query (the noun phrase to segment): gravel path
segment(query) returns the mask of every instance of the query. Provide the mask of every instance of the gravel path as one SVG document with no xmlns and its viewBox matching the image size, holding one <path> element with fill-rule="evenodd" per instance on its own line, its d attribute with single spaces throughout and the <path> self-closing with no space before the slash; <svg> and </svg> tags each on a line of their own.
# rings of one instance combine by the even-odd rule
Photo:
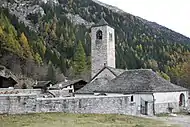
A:
<svg viewBox="0 0 190 127">
<path fill-rule="evenodd" d="M 183 127 L 190 127 L 190 116 L 179 115 L 176 117 L 160 117 L 158 118 L 169 123 L 173 124 L 177 124 L 182 126 Z"/>
<path fill-rule="evenodd" d="M 148 117 L 150 118 L 162 121 L 168 123 L 169 125 L 172 124 L 170 125 L 175 124 L 180 125 L 182 127 L 190 127 L 190 116 L 184 115 L 178 115 L 175 117 Z"/>
</svg>

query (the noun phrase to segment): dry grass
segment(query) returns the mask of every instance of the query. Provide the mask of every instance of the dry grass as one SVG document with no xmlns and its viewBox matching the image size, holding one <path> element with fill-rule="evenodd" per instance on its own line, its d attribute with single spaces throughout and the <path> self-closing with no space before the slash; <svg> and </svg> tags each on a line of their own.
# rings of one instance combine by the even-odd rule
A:
<svg viewBox="0 0 190 127">
<path fill-rule="evenodd" d="M 38 114 L 18 115 L 0 115 L 0 127 L 175 127 L 173 126 L 169 126 L 159 121 L 152 120 L 143 118 L 129 116 L 121 115 L 108 115 L 88 114 L 74 114 L 54 113 L 43 113 L 42 114 Z"/>
</svg>

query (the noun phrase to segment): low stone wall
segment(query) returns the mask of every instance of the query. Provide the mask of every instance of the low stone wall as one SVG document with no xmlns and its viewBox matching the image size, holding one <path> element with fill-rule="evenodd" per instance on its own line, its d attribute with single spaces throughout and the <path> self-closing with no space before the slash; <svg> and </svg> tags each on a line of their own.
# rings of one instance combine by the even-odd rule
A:
<svg viewBox="0 0 190 127">
<path fill-rule="evenodd" d="M 23 114 L 27 113 L 48 112 L 56 112 L 77 113 L 88 113 L 109 114 L 119 114 L 136 115 L 136 106 L 135 104 L 131 105 L 129 102 L 129 98 L 128 96 L 106 97 L 87 97 L 83 98 L 79 97 L 78 98 L 74 97 L 56 98 L 37 98 L 37 94 L 0 94 L 0 114 Z"/>
<path fill-rule="evenodd" d="M 11 94 L 35 94 L 40 95 L 42 91 L 40 90 L 42 89 L 17 89 L 5 88 L 1 88 L 0 90 L 0 94 L 8 94 L 6 93 Z"/>
<path fill-rule="evenodd" d="M 44 94 L 41 89 L 15 89 L 7 88 L 3 88 L 1 89 L 0 90 L 0 94 L 36 94 L 38 98 L 39 97 L 43 97 L 45 94 L 49 94 L 47 93 Z M 73 96 L 73 94 L 68 92 L 70 91 L 68 90 L 48 90 L 50 93 L 56 97 L 69 97 Z"/>
<path fill-rule="evenodd" d="M 36 112 L 36 100 L 37 96 L 34 94 L 21 94 L 23 95 L 19 94 L 0 94 L 0 114 L 17 114 L 32 113 Z"/>
<path fill-rule="evenodd" d="M 129 99 L 130 99 L 130 97 L 121 95 L 122 96 L 108 96 L 86 97 L 68 97 L 60 98 L 62 97 L 52 98 L 40 98 L 35 94 L 0 94 L 0 114 L 23 114 L 27 113 L 46 112 L 55 112 L 76 113 L 88 113 L 109 114 L 119 114 L 134 115 L 138 115 L 138 111 L 136 103 L 131 103 Z M 180 110 L 178 103 L 155 103 L 155 112 L 156 114 L 165 113 L 169 113 L 168 107 L 173 107 L 173 112 L 179 112 Z M 153 109 L 152 104 L 147 106 L 151 109 Z M 154 110 L 150 110 L 149 115 L 154 113 L 151 112 Z"/>
<path fill-rule="evenodd" d="M 57 112 L 76 113 L 89 113 L 108 114 L 119 114 L 136 115 L 136 111 L 135 109 L 136 105 L 130 105 L 128 96 L 118 96 L 116 97 L 99 97 L 73 98 L 75 97 L 69 98 L 38 98 L 36 108 L 37 112 Z"/>
<path fill-rule="evenodd" d="M 155 106 L 155 112 L 156 114 L 165 113 L 170 113 L 169 108 L 170 107 L 174 108 L 172 110 L 172 112 L 180 112 L 180 110 L 179 103 L 172 102 L 174 103 L 156 103 Z"/>
</svg>

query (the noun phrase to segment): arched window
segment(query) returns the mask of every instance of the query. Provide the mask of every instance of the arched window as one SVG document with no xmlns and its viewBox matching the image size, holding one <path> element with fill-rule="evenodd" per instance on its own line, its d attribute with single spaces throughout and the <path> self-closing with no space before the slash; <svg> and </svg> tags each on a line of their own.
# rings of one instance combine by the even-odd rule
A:
<svg viewBox="0 0 190 127">
<path fill-rule="evenodd" d="M 98 30 L 96 34 L 96 38 L 100 40 L 101 40 L 103 35 L 101 30 Z"/>
<path fill-rule="evenodd" d="M 182 92 L 182 94 L 180 94 L 179 101 L 179 106 L 181 106 L 185 107 L 185 96 Z"/>
</svg>

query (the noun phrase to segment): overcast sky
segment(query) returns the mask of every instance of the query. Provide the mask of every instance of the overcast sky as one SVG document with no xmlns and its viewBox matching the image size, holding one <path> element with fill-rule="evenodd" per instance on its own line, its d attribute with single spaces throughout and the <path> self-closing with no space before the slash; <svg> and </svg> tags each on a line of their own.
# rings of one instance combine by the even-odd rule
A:
<svg viewBox="0 0 190 127">
<path fill-rule="evenodd" d="M 100 1 L 111 5 L 116 6 L 121 9 L 127 12 L 137 16 L 141 17 L 150 21 L 156 22 L 182 34 L 187 36 L 190 37 L 190 0 L 100 0 Z"/>
</svg>

